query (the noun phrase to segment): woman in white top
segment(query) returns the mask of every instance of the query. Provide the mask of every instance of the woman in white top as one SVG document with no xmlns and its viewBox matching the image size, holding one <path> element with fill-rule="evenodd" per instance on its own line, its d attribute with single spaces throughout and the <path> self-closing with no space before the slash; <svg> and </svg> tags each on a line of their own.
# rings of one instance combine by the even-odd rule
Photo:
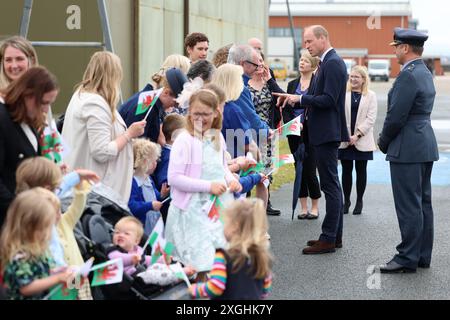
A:
<svg viewBox="0 0 450 320">
<path fill-rule="evenodd" d="M 120 91 L 120 84 L 123 74 L 120 59 L 117 55 L 109 52 L 97 52 L 91 58 L 81 82 L 73 95 L 66 112 L 62 135 L 69 148 L 69 154 L 66 159 L 68 165 L 73 168 L 85 168 L 96 172 L 100 177 L 103 183 L 118 192 L 124 201 L 128 202 L 130 196 L 133 173 L 133 152 L 130 140 L 140 136 L 144 133 L 145 121 L 134 123 L 128 129 L 116 108 L 119 101 Z"/>
</svg>

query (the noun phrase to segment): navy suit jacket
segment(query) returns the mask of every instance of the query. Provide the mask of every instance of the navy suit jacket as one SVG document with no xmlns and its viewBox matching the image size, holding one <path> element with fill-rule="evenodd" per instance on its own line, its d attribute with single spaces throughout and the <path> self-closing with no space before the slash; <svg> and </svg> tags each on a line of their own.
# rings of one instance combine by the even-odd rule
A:
<svg viewBox="0 0 450 320">
<path fill-rule="evenodd" d="M 380 150 L 387 154 L 387 161 L 403 163 L 417 163 L 438 161 L 439 157 L 438 147 L 432 126 L 430 118 L 434 103 L 436 93 L 432 76 L 422 59 L 412 62 L 400 73 L 388 95 L 388 109 L 383 129 L 380 135 L 379 144 Z"/>
<path fill-rule="evenodd" d="M 345 142 L 349 140 L 346 123 L 345 112 L 345 102 L 347 79 L 347 73 L 344 61 L 339 57 L 333 48 L 325 57 L 307 95 L 302 96 L 301 105 L 309 108 L 308 115 L 308 130 L 309 140 L 311 144 L 316 146 L 327 143 L 334 142 Z"/>
</svg>

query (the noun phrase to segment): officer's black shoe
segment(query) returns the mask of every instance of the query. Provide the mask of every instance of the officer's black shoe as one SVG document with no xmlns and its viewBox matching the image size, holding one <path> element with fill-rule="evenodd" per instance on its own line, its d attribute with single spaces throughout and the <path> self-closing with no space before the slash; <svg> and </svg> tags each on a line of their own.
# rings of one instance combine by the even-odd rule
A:
<svg viewBox="0 0 450 320">
<path fill-rule="evenodd" d="M 266 213 L 267 211 L 267 215 L 273 216 L 277 216 L 281 215 L 281 211 L 273 208 L 270 202 L 268 202 L 267 208 Z"/>
<path fill-rule="evenodd" d="M 429 263 L 425 263 L 419 262 L 418 264 L 418 268 L 427 269 L 431 268 L 430 267 L 430 264 Z"/>
</svg>

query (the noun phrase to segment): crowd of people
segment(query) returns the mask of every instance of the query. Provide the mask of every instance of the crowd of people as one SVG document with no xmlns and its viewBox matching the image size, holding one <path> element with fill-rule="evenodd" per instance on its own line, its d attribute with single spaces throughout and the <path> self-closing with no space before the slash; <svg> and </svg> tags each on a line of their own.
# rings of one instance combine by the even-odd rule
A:
<svg viewBox="0 0 450 320">
<path fill-rule="evenodd" d="M 217 50 L 208 62 L 209 41 L 206 35 L 194 32 L 186 37 L 185 46 L 188 57 L 175 54 L 168 57 L 146 86 L 119 106 L 120 89 L 123 73 L 120 58 L 112 52 L 97 52 L 91 58 L 58 126 L 62 140 L 69 150 L 59 162 L 42 157 L 46 129 L 52 125 L 51 106 L 60 91 L 55 76 L 38 62 L 36 52 L 25 38 L 13 37 L 3 41 L 0 50 L 0 222 L 2 226 L 0 242 L 0 281 L 11 299 L 43 299 L 56 284 L 66 282 L 74 272 L 71 266 L 81 266 L 83 262 L 74 234 L 75 225 L 82 215 L 92 183 L 103 183 L 128 204 L 131 216 L 116 223 L 109 258 L 123 260 L 126 273 L 132 274 L 140 261 L 145 261 L 149 269 L 145 277 L 152 278 L 165 267 L 155 267 L 139 244 L 143 236 L 150 237 L 160 221 L 164 223 L 164 238 L 174 246 L 171 259 L 184 264 L 184 272 L 196 283 L 189 288 L 192 297 L 227 299 L 260 299 L 269 293 L 272 281 L 270 243 L 267 215 L 281 215 L 270 203 L 270 186 L 275 166 L 278 129 L 300 116 L 303 130 L 301 136 L 288 135 L 289 146 L 297 164 L 303 165 L 300 193 L 294 196 L 302 203 L 297 219 L 318 219 L 321 192 L 325 193 L 326 211 L 320 239 L 308 241 L 304 254 L 330 253 L 342 247 L 343 215 L 349 213 L 353 166 L 356 170 L 357 201 L 352 213 L 359 216 L 363 211 L 363 197 L 367 182 L 367 164 L 376 149 L 373 131 L 377 113 L 377 97 L 369 88 L 369 79 L 366 67 L 355 66 L 348 77 L 343 61 L 332 47 L 327 30 L 322 25 L 305 28 L 304 40 L 306 49 L 301 52 L 298 78 L 289 83 L 286 93 L 278 84 L 265 60 L 261 40 L 253 38 L 246 44 L 231 44 Z M 73 188 L 73 204 L 62 215 L 59 197 Z M 92 299 L 89 282 L 84 282 L 78 293 L 78 299 Z M 338 176 L 338 158 L 342 164 L 342 188 Z M 218 216 L 210 216 L 211 206 L 220 208 Z M 388 131 L 382 138 L 382 143 L 394 137 Z M 308 196 L 313 202 L 308 210 Z"/>
</svg>

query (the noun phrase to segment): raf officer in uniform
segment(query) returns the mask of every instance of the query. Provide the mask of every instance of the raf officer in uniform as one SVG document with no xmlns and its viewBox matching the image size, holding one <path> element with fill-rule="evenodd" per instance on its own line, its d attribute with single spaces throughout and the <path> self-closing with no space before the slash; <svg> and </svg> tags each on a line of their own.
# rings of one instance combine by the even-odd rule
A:
<svg viewBox="0 0 450 320">
<path fill-rule="evenodd" d="M 423 52 L 423 47 L 428 36 L 415 30 L 396 28 L 394 32 L 394 41 L 390 45 L 394 47 L 395 54 L 402 69 L 388 95 L 388 108 L 384 126 L 378 141 L 378 145 L 381 151 L 387 155 L 386 160 L 390 162 L 391 180 L 396 211 L 401 234 L 401 242 L 397 247 L 398 254 L 388 263 L 379 267 L 381 273 L 408 273 L 415 272 L 417 268 L 430 268 L 434 235 L 431 183 L 431 177 L 433 162 L 439 159 L 438 147 L 430 119 L 436 93 L 432 76 L 421 57 Z"/>
</svg>

